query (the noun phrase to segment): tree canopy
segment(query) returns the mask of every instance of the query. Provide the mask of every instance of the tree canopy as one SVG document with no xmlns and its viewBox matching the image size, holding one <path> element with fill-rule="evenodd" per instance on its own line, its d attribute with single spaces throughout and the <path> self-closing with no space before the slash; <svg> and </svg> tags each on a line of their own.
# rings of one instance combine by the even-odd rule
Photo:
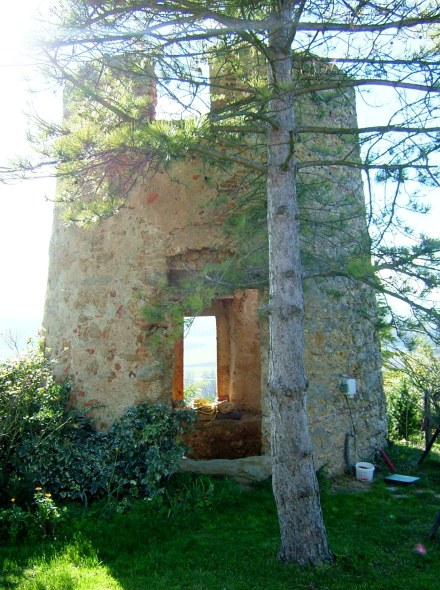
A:
<svg viewBox="0 0 440 590">
<path fill-rule="evenodd" d="M 400 330 L 428 330 L 431 336 L 437 334 L 439 317 L 432 295 L 438 288 L 439 241 L 426 234 L 416 235 L 408 219 L 408 212 L 429 212 L 422 195 L 438 185 L 439 97 L 438 26 L 440 18 L 437 2 L 396 2 L 392 4 L 336 1 L 270 2 L 147 2 L 143 1 L 101 2 L 72 0 L 54 2 L 42 39 L 40 57 L 49 78 L 73 88 L 73 100 L 82 101 L 74 116 L 60 124 L 40 121 L 40 133 L 34 136 L 42 158 L 32 162 L 21 162 L 14 173 L 46 173 L 47 166 L 56 166 L 56 174 L 66 179 L 58 196 L 69 204 L 66 215 L 77 221 L 102 218 L 124 206 L 123 192 L 146 162 L 165 161 L 192 153 L 217 162 L 235 162 L 248 169 L 252 180 L 252 203 L 257 193 L 264 193 L 268 162 L 264 154 L 267 128 L 276 125 L 270 109 L 271 87 L 264 72 L 272 59 L 268 46 L 273 31 L 286 30 L 285 42 L 294 64 L 294 78 L 279 85 L 296 100 L 297 116 L 291 130 L 291 149 L 304 191 L 327 193 L 324 180 L 318 185 L 316 178 L 324 178 L 323 167 L 362 170 L 368 190 L 367 211 L 371 243 L 355 263 L 347 261 L 303 264 L 304 276 L 354 276 L 384 294 L 410 303 L 412 316 L 408 326 L 408 307 L 403 314 L 389 306 L 390 298 L 382 299 L 394 326 Z M 317 115 L 316 124 L 304 123 L 298 113 L 302 98 L 310 97 L 324 107 L 334 96 L 344 97 L 349 89 L 356 89 L 359 104 L 373 102 L 384 93 L 390 103 L 377 111 L 374 124 L 361 127 L 339 120 L 332 124 Z M 160 106 L 173 121 L 146 121 L 152 118 L 152 96 L 146 96 L 141 88 L 156 83 Z M 309 147 L 318 138 L 334 136 L 347 142 L 347 149 L 335 151 Z M 236 90 L 235 99 L 210 110 L 208 89 L 216 95 Z M 243 146 L 243 133 L 253 133 L 261 139 L 258 157 Z M 220 75 L 215 82 L 208 76 L 208 65 L 215 63 Z M 90 202 L 85 207 L 83 186 L 87 183 Z M 96 70 L 90 80 L 85 73 L 87 67 Z M 370 249 L 374 264 L 368 264 Z"/>
</svg>

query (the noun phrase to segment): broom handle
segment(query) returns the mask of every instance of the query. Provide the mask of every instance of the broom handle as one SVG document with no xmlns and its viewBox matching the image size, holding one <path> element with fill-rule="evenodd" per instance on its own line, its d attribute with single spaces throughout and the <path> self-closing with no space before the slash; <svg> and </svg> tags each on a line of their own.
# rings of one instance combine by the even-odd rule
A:
<svg viewBox="0 0 440 590">
<path fill-rule="evenodd" d="M 387 455 L 384 450 L 380 449 L 379 450 L 379 451 L 381 455 L 392 472 L 392 473 L 396 473 L 396 469 Z"/>
</svg>

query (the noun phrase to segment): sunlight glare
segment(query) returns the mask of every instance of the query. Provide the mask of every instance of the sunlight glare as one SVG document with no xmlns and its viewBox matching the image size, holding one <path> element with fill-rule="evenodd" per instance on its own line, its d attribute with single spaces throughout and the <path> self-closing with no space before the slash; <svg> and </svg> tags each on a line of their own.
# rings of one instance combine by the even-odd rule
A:
<svg viewBox="0 0 440 590">
<path fill-rule="evenodd" d="M 16 61 L 24 46 L 26 45 L 32 21 L 32 15 L 36 5 L 35 1 L 29 0 L 22 0 L 19 4 L 13 3 L 3 3 L 0 9 L 0 64 L 3 66 L 9 66 L 13 67 L 17 65 Z"/>
</svg>

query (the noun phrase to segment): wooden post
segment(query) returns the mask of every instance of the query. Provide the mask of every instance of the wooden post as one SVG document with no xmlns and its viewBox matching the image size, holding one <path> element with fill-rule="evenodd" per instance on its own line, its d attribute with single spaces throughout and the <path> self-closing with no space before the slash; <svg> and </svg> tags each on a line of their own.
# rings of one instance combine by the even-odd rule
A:
<svg viewBox="0 0 440 590">
<path fill-rule="evenodd" d="M 438 427 L 434 433 L 425 450 L 419 459 L 417 463 L 418 464 L 420 465 L 429 453 L 437 437 L 440 433 L 440 427 Z"/>
</svg>

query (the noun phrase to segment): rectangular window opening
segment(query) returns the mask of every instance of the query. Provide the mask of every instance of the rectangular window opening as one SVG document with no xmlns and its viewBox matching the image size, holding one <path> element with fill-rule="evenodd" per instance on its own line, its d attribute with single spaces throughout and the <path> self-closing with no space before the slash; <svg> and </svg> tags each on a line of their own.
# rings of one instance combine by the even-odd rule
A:
<svg viewBox="0 0 440 590">
<path fill-rule="evenodd" d="M 183 359 L 184 398 L 185 404 L 189 404 L 193 399 L 198 397 L 206 399 L 212 402 L 217 400 L 217 329 L 215 316 L 200 316 L 196 317 L 184 317 Z"/>
</svg>

